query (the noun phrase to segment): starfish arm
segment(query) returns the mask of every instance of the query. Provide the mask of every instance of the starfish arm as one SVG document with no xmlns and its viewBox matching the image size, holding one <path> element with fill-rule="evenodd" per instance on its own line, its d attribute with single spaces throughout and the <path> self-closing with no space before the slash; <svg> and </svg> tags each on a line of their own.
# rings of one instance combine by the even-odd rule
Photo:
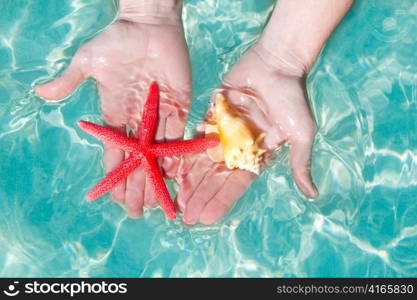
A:
<svg viewBox="0 0 417 300">
<path fill-rule="evenodd" d="M 135 148 L 135 141 L 128 137 L 110 128 L 105 127 L 97 124 L 86 121 L 79 121 L 78 126 L 83 130 L 89 134 L 107 143 L 115 146 L 127 152 L 133 152 Z"/>
<path fill-rule="evenodd" d="M 164 211 L 169 219 L 176 219 L 176 213 L 174 205 L 166 186 L 161 173 L 159 167 L 155 158 L 147 154 L 145 161 L 145 169 L 147 174 L 147 178 L 148 178 L 153 188 L 155 195 L 161 206 Z"/>
<path fill-rule="evenodd" d="M 97 185 L 93 187 L 87 195 L 87 200 L 94 200 L 98 198 L 114 188 L 119 182 L 123 180 L 140 165 L 140 160 L 134 157 L 130 157 L 125 159 L 121 164 L 112 171 L 107 174 Z"/>
<path fill-rule="evenodd" d="M 143 109 L 142 119 L 140 125 L 139 135 L 139 139 L 141 144 L 149 144 L 153 141 L 156 131 L 159 113 L 159 88 L 157 82 L 152 82 L 150 86 L 146 102 Z"/>
<path fill-rule="evenodd" d="M 202 151 L 215 146 L 219 144 L 219 138 L 198 138 L 190 140 L 169 142 L 161 144 L 155 144 L 151 145 L 149 149 L 153 156 L 158 157 L 168 156 L 172 156 Z"/>
</svg>

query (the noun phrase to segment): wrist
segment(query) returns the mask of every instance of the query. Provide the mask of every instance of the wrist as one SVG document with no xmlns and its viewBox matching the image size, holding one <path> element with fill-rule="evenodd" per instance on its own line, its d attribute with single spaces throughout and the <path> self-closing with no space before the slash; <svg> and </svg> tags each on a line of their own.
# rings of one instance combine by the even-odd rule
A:
<svg viewBox="0 0 417 300">
<path fill-rule="evenodd" d="M 306 37 L 305 23 L 302 19 L 299 6 L 303 3 L 314 1 L 315 0 L 303 0 L 299 1 L 285 0 L 278 1 L 267 24 L 264 29 L 262 34 L 254 50 L 261 56 L 261 58 L 274 68 L 282 72 L 300 76 L 307 74 L 313 64 L 316 57 L 315 53 L 317 46 L 315 40 L 311 36 Z"/>
<path fill-rule="evenodd" d="M 260 39 L 258 43 L 260 46 L 260 52 L 279 68 L 294 70 L 306 73 L 310 70 L 319 55 L 322 48 L 333 31 L 348 10 L 354 0 L 322 0 L 318 1 L 314 0 L 278 0 L 276 5 Z"/>
<path fill-rule="evenodd" d="M 118 19 L 132 22 L 152 24 L 166 24 L 175 25 L 180 23 L 181 17 L 181 0 L 119 0 L 119 15 Z"/>
<path fill-rule="evenodd" d="M 269 43 L 261 38 L 252 48 L 252 49 L 268 67 L 275 71 L 288 75 L 293 76 L 302 77 L 307 74 L 312 65 L 308 63 L 294 51 L 288 47 L 277 47 Z"/>
</svg>

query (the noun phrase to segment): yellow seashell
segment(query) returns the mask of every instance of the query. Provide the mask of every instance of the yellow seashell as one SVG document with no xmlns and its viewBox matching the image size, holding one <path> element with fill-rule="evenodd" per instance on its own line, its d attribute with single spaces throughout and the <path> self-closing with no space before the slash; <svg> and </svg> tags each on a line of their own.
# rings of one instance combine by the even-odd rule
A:
<svg viewBox="0 0 417 300">
<path fill-rule="evenodd" d="M 260 146 L 265 134 L 263 133 L 257 134 L 250 121 L 243 116 L 222 94 L 217 94 L 215 97 L 214 122 L 217 123 L 217 130 L 221 143 L 223 158 L 227 167 L 231 169 L 238 168 L 250 171 L 259 175 L 260 169 L 260 164 L 263 154 L 267 151 Z M 215 130 L 212 123 L 206 126 L 206 134 L 212 134 Z M 211 157 L 218 161 L 218 154 L 212 150 Z"/>
</svg>

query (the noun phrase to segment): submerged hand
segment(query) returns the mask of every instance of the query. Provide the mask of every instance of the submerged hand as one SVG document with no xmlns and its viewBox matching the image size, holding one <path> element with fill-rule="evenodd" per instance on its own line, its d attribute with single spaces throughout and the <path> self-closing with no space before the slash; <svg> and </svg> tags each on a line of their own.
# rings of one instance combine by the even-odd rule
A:
<svg viewBox="0 0 417 300">
<path fill-rule="evenodd" d="M 111 25 L 101 34 L 82 46 L 76 53 L 66 71 L 59 77 L 52 81 L 37 87 L 36 91 L 39 96 L 48 100 L 57 100 L 68 96 L 83 81 L 88 77 L 93 77 L 97 82 L 100 94 L 103 119 L 107 126 L 126 132 L 126 125 L 130 130 L 130 134 L 134 136 L 138 134 L 138 125 L 150 81 L 157 81 L 161 90 L 160 114 L 156 140 L 173 140 L 182 138 L 191 95 L 191 83 L 189 59 L 178 11 L 174 16 L 171 11 L 165 15 L 166 5 L 161 9 L 156 9 L 147 16 L 142 15 L 143 10 L 139 10 L 139 15 L 135 14 L 134 4 L 142 1 L 125 1 L 120 5 L 126 18 Z M 133 217 L 141 216 L 143 205 L 156 206 L 156 200 L 146 181 L 143 169 L 139 168 L 128 177 L 126 181 L 119 184 L 111 194 L 113 200 L 125 203 L 128 214 Z M 105 145 L 104 161 L 107 172 L 112 171 L 127 155 L 121 150 Z M 145 1 L 145 9 L 149 9 L 148 5 L 151 1 Z"/>
<path fill-rule="evenodd" d="M 290 162 L 295 181 L 302 192 L 309 197 L 316 197 L 318 193 L 311 179 L 310 172 L 310 155 L 315 132 L 315 124 L 312 118 L 305 92 L 303 70 L 298 71 L 282 60 L 279 65 L 271 61 L 271 57 L 260 45 L 256 45 L 246 53 L 242 59 L 234 66 L 225 79 L 221 91 L 240 112 L 249 119 L 262 131 L 266 133 L 263 146 L 267 149 L 268 155 L 285 142 L 289 143 L 291 157 Z M 236 169 L 232 170 L 228 169 L 223 162 L 212 162 L 206 153 L 186 157 L 177 179 L 181 184 L 178 200 L 179 206 L 184 213 L 184 223 L 193 224 L 199 221 L 205 224 L 212 224 L 222 217 L 232 205 L 243 193 L 257 176 L 247 171 Z"/>
<path fill-rule="evenodd" d="M 286 140 L 290 147 L 290 162 L 295 181 L 300 189 L 309 197 L 316 197 L 318 193 L 310 178 L 310 153 L 315 131 L 315 125 L 310 112 L 304 88 L 304 76 L 313 64 L 327 39 L 349 8 L 353 0 L 325 1 L 306 0 L 295 1 L 289 0 L 279 0 L 276 4 L 273 12 L 258 42 L 233 68 L 226 78 L 223 86 L 225 94 L 238 109 L 266 133 L 264 144 L 270 153 Z M 179 207 L 183 210 L 185 223 L 193 224 L 199 221 L 205 224 L 213 223 L 223 216 L 230 207 L 240 196 L 255 178 L 254 174 L 240 170 L 228 170 L 223 163 L 213 163 L 205 153 L 185 158 L 177 179 L 182 184 L 178 197 Z"/>
</svg>

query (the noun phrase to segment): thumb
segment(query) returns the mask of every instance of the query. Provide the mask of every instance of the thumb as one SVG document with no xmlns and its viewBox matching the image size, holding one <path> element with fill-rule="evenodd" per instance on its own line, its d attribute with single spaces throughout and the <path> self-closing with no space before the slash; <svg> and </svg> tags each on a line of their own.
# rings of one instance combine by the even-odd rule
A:
<svg viewBox="0 0 417 300">
<path fill-rule="evenodd" d="M 307 197 L 314 198 L 318 196 L 318 192 L 317 189 L 313 183 L 310 172 L 311 158 L 311 153 L 312 141 L 308 140 L 307 141 L 303 140 L 304 141 L 292 141 L 290 148 L 291 155 L 290 162 L 295 182 L 300 189 Z"/>
<path fill-rule="evenodd" d="M 81 65 L 76 55 L 68 67 L 63 73 L 62 75 L 47 83 L 40 85 L 36 87 L 35 91 L 38 96 L 47 100 L 59 100 L 64 98 L 71 94 L 76 88 L 80 84 L 84 81 L 85 77 L 81 69 Z"/>
</svg>

